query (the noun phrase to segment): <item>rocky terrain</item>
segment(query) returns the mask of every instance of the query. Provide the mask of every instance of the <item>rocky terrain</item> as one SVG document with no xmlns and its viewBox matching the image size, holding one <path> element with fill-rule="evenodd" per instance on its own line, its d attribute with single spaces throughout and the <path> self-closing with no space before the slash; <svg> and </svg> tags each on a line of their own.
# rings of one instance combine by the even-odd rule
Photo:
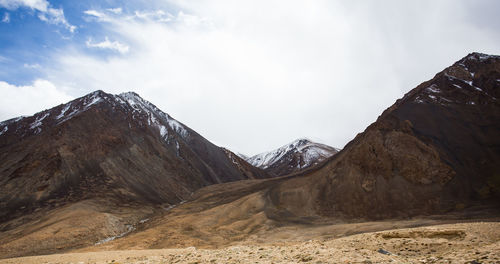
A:
<svg viewBox="0 0 500 264">
<path fill-rule="evenodd" d="M 331 147 L 327 145 L 313 142 L 307 139 L 298 139 L 275 150 L 270 151 L 258 154 L 245 160 L 254 166 L 262 169 L 272 175 L 281 176 L 298 172 L 317 165 L 326 159 L 331 157 L 339 151 L 338 149 Z"/>
<path fill-rule="evenodd" d="M 241 160 L 229 159 L 227 150 L 214 145 L 186 126 L 171 117 L 134 93 L 114 95 L 98 91 L 63 105 L 38 113 L 33 116 L 16 118 L 0 123 L 0 239 L 0 248 L 13 241 L 23 246 L 23 250 L 6 254 L 29 254 L 33 249 L 23 243 L 36 243 L 50 251 L 93 244 L 98 240 L 127 233 L 143 220 L 161 210 L 172 207 L 188 199 L 194 191 L 208 185 L 232 181 L 268 177 L 266 173 Z M 53 235 L 44 234 L 53 229 Z"/>
<path fill-rule="evenodd" d="M 480 205 L 498 206 L 500 201 L 500 168 L 497 164 L 500 159 L 500 91 L 500 57 L 476 53 L 472 53 L 409 92 L 388 109 L 362 133 L 358 135 L 320 169 L 304 177 L 297 177 L 282 183 L 270 191 L 270 197 L 282 212 L 304 217 L 333 217 L 379 219 L 391 217 L 405 217 L 422 214 L 438 214 Z"/>
<path fill-rule="evenodd" d="M 259 244 L 237 245 L 219 249 L 200 249 L 193 247 L 174 249 L 107 251 L 84 253 L 74 253 L 0 260 L 0 263 L 10 264 L 17 263 L 107 263 L 223 263 L 500 263 L 500 223 L 479 222 L 473 223 L 450 224 L 408 229 L 397 229 L 389 231 L 359 234 L 335 239 L 319 240 L 311 240 L 303 242 L 282 242 L 271 244 Z"/>
<path fill-rule="evenodd" d="M 373 123 L 336 154 L 321 161 L 304 162 L 312 142 L 298 140 L 270 156 L 262 155 L 259 164 L 281 159 L 284 169 L 301 167 L 298 171 L 272 174 L 266 169 L 254 168 L 240 156 L 212 144 L 193 131 L 134 94 L 110 95 L 100 91 L 33 116 L 2 122 L 0 140 L 0 258 L 71 252 L 75 254 L 8 260 L 3 262 L 100 262 L 150 263 L 173 262 L 191 263 L 216 262 L 292 262 L 335 263 L 348 261 L 362 263 L 408 262 L 413 263 L 498 263 L 500 202 L 500 169 L 497 165 L 500 158 L 500 57 L 473 52 L 412 90 L 390 107 Z"/>
</svg>

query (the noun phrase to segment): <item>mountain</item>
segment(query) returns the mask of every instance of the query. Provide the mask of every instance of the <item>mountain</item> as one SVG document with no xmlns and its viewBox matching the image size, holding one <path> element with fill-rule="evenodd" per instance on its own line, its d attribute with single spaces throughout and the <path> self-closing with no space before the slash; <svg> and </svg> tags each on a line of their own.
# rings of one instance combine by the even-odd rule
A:
<svg viewBox="0 0 500 264">
<path fill-rule="evenodd" d="M 275 243 L 284 239 L 326 239 L 363 232 L 433 224 L 467 221 L 497 221 L 500 214 L 500 109 L 500 57 L 476 53 L 472 53 L 416 87 L 382 113 L 376 121 L 359 134 L 338 153 L 309 170 L 283 177 L 260 180 L 234 182 L 209 186 L 196 191 L 191 200 L 150 225 L 145 230 L 107 244 L 102 250 L 117 250 L 125 247 L 144 248 L 223 246 L 257 243 Z M 445 243 L 461 237 L 452 238 L 439 229 L 436 234 L 411 234 L 403 237 L 440 238 Z M 156 238 L 154 245 L 150 244 L 152 236 Z M 385 239 L 397 239 L 402 237 L 394 236 Z"/>
<path fill-rule="evenodd" d="M 151 223 L 143 230 L 104 245 L 96 250 L 116 250 L 126 248 L 209 247 L 223 247 L 231 245 L 274 243 L 285 240 L 328 239 L 362 232 L 465 221 L 497 221 L 500 214 L 500 109 L 500 57 L 476 53 L 472 53 L 412 90 L 382 113 L 376 121 L 359 134 L 338 153 L 309 170 L 287 176 L 261 180 L 241 181 L 208 186 L 195 192 L 191 200 Z M 412 241 L 417 237 L 425 239 L 438 238 L 444 247 L 452 240 L 461 241 L 464 236 L 437 228 L 433 234 L 425 233 L 388 236 L 385 240 L 408 238 Z"/>
<path fill-rule="evenodd" d="M 330 146 L 313 142 L 307 139 L 299 139 L 277 149 L 267 152 L 261 153 L 246 159 L 251 164 L 256 167 L 261 168 L 270 174 L 280 176 L 290 174 L 317 165 L 322 161 L 336 154 L 339 150 Z"/>
<path fill-rule="evenodd" d="M 227 156 L 227 151 L 215 146 L 195 132 L 134 93 L 126 93 L 114 95 L 98 91 L 63 105 L 38 113 L 33 116 L 13 119 L 0 123 L 0 158 L 1 170 L 0 185 L 3 191 L 0 195 L 0 219 L 24 207 L 28 210 L 44 205 L 50 200 L 57 198 L 74 199 L 103 194 L 114 196 L 123 199 L 141 200 L 156 203 L 166 203 L 175 204 L 185 199 L 195 190 L 205 185 L 265 176 L 262 172 L 247 166 L 243 168 Z"/>
<path fill-rule="evenodd" d="M 0 257 L 56 253 L 81 248 L 85 251 L 180 247 L 221 247 L 249 244 L 275 244 L 279 242 L 324 239 L 370 231 L 474 220 L 479 221 L 497 220 L 500 213 L 500 106 L 500 56 L 472 53 L 415 88 L 382 113 L 376 121 L 359 134 L 339 152 L 310 169 L 283 177 L 238 181 L 209 185 L 217 179 L 197 172 L 202 169 L 225 172 L 232 171 L 231 178 L 259 178 L 262 172 L 241 161 L 234 153 L 207 143 L 207 148 L 224 162 L 210 165 L 203 153 L 190 145 L 194 131 L 179 123 L 187 133 L 180 132 L 168 123 L 169 117 L 156 118 L 167 131 L 168 140 L 162 137 L 161 126 L 148 123 L 148 115 L 141 117 L 129 107 L 99 101 L 86 108 L 97 96 L 74 101 L 80 112 L 58 125 L 56 118 L 66 107 L 62 105 L 44 119 L 45 111 L 32 117 L 2 123 L 0 131 L 5 131 L 0 137 L 0 191 L 2 206 L 0 212 L 10 220 L 0 221 Z M 436 230 L 432 232 L 410 232 L 410 238 L 438 239 L 445 247 L 450 240 L 462 241 L 461 230 Z M 170 194 L 173 184 L 187 187 L 206 184 L 192 193 L 176 191 L 181 198 L 152 201 L 146 194 Z M 30 203 L 19 203 L 17 208 L 7 208 L 4 202 L 18 195 L 39 205 L 29 211 Z M 69 186 L 53 193 L 51 200 L 40 201 L 52 187 L 36 189 L 43 181 L 51 181 L 49 186 Z M 155 173 L 165 167 L 171 169 L 166 177 Z M 382 239 L 408 238 L 408 234 L 392 235 Z M 78 181 L 73 171 L 83 171 L 82 180 Z M 289 259 L 301 259 L 294 251 Z M 166 183 L 161 182 L 165 177 L 173 180 Z M 64 112 L 73 113 L 72 105 Z M 247 169 L 253 173 L 242 174 Z"/>
<path fill-rule="evenodd" d="M 59 219 L 73 219 L 67 215 L 76 212 L 66 209 L 73 206 L 81 211 L 96 213 L 106 219 L 113 208 L 122 208 L 131 214 L 114 224 L 118 229 L 102 231 L 113 234 L 137 223 L 139 217 L 147 217 L 142 211 L 148 208 L 149 215 L 156 208 L 168 208 L 186 200 L 195 190 L 208 185 L 233 181 L 268 177 L 266 173 L 239 159 L 229 158 L 229 151 L 216 146 L 185 125 L 174 119 L 149 102 L 132 92 L 115 95 L 98 91 L 29 117 L 20 117 L 0 123 L 0 228 L 4 232 L 35 219 L 34 215 L 45 216 L 54 211 L 60 212 Z M 93 234 L 93 240 L 100 239 L 99 235 Z M 94 226 L 98 224 L 88 222 Z"/>
<path fill-rule="evenodd" d="M 434 78 L 419 85 L 382 113 L 376 121 L 358 135 L 320 169 L 305 177 L 294 178 L 273 189 L 271 196 L 274 204 L 279 205 L 285 213 L 303 216 L 315 216 L 377 219 L 391 217 L 412 216 L 422 214 L 439 214 L 475 206 L 497 206 L 500 201 L 500 94 L 500 56 L 472 53 L 437 74 Z"/>
</svg>

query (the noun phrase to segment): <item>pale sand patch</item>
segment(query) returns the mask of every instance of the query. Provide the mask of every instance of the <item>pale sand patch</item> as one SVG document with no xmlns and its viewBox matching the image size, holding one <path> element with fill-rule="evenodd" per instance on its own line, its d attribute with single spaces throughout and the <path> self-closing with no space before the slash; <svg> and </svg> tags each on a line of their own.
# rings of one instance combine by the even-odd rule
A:
<svg viewBox="0 0 500 264">
<path fill-rule="evenodd" d="M 17 258 L 0 260 L 0 263 L 100 263 L 271 263 L 389 263 L 466 263 L 472 261 L 479 263 L 500 263 L 500 222 L 479 222 L 477 223 L 466 223 L 439 225 L 425 227 L 402 229 L 360 234 L 326 241 L 314 240 L 299 243 L 283 242 L 278 244 L 258 245 L 241 245 L 218 249 L 198 249 L 191 247 L 180 249 L 137 250 L 109 251 L 63 254 Z"/>
</svg>

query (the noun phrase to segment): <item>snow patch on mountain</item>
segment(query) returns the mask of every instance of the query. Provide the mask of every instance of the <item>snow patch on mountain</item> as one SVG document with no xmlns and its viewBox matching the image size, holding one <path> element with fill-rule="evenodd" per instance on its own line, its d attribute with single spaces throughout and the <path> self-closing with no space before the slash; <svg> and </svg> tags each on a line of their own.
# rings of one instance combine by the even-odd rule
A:
<svg viewBox="0 0 500 264">
<path fill-rule="evenodd" d="M 419 104 L 424 104 L 428 103 L 444 105 L 458 104 L 477 105 L 492 100 L 496 101 L 498 100 L 489 90 L 479 86 L 485 85 L 485 80 L 482 80 L 483 76 L 478 79 L 478 73 L 473 71 L 477 68 L 478 63 L 489 63 L 488 60 L 500 60 L 500 56 L 477 53 L 472 53 L 467 56 L 445 70 L 443 73 L 444 78 L 439 81 L 431 84 L 426 87 L 419 90 L 418 93 L 407 93 L 403 99 L 413 96 L 413 101 Z"/>
<path fill-rule="evenodd" d="M 275 164 L 283 161 L 283 159 L 294 155 L 299 155 L 302 162 L 297 164 L 296 163 L 297 168 L 303 168 L 311 166 L 337 153 L 339 150 L 326 145 L 313 142 L 307 139 L 298 139 L 298 140 L 274 150 L 268 152 L 260 153 L 245 160 L 254 166 L 265 169 Z"/>
<path fill-rule="evenodd" d="M 34 132 L 36 135 L 42 131 L 40 127 L 42 125 L 42 121 L 47 118 L 50 114 L 50 112 L 48 112 L 44 114 L 40 116 L 40 115 L 36 118 L 34 122 L 30 125 L 30 129 L 35 131 Z"/>
<path fill-rule="evenodd" d="M 1 135 L 7 132 L 8 130 L 8 126 L 5 126 L 2 130 L 1 132 L 0 130 L 0 135 Z"/>
<path fill-rule="evenodd" d="M 76 115 L 81 113 L 87 111 L 91 106 L 104 101 L 105 97 L 104 99 L 102 95 L 104 93 L 100 91 L 96 91 L 83 97 L 70 102 L 64 105 L 59 115 L 54 118 L 59 121 L 58 124 L 60 124 L 70 119 Z M 71 112 L 67 112 L 71 109 Z M 81 106 L 78 105 L 81 103 Z"/>
<path fill-rule="evenodd" d="M 126 102 L 137 112 L 146 114 L 148 117 L 148 124 L 156 126 L 162 138 L 166 138 L 168 134 L 168 130 L 164 124 L 168 125 L 169 127 L 183 138 L 186 139 L 189 135 L 188 130 L 180 123 L 165 113 L 149 102 L 141 98 L 140 96 L 133 92 L 129 92 L 125 93 L 122 93 L 118 95 L 119 98 Z"/>
<path fill-rule="evenodd" d="M 18 131 L 32 131 L 32 133 L 37 134 L 41 132 L 42 128 L 45 123 L 59 125 L 88 110 L 93 106 L 97 104 L 107 102 L 114 110 L 119 109 L 131 113 L 132 118 L 143 124 L 156 128 L 160 136 L 166 141 L 169 136 L 169 131 L 177 133 L 181 138 L 186 139 L 190 136 L 187 128 L 179 122 L 168 115 L 149 102 L 141 98 L 140 96 L 133 92 L 122 93 L 117 95 L 110 94 L 100 91 L 95 91 L 83 97 L 79 98 L 50 110 L 37 113 L 31 117 L 33 121 L 27 124 L 16 125 Z M 19 118 L 7 120 L 0 123 L 0 135 L 5 134 L 8 130 L 7 125 L 16 123 L 26 117 L 19 117 Z M 30 133 L 23 133 L 25 135 Z"/>
<path fill-rule="evenodd" d="M 468 60 L 478 60 L 481 62 L 483 62 L 489 59 L 500 59 L 500 56 L 496 55 L 491 55 L 482 53 L 474 52 L 473 52 L 463 59 L 462 58 L 461 62 Z"/>
<path fill-rule="evenodd" d="M 427 88 L 426 89 L 426 90 L 431 92 L 434 93 L 440 93 L 440 90 L 439 90 L 437 85 L 435 84 L 433 84 Z"/>
<path fill-rule="evenodd" d="M 64 117 L 65 113 L 70 109 L 71 105 L 71 103 L 67 103 L 63 108 L 60 113 L 56 118 L 56 119 L 60 119 Z"/>
</svg>

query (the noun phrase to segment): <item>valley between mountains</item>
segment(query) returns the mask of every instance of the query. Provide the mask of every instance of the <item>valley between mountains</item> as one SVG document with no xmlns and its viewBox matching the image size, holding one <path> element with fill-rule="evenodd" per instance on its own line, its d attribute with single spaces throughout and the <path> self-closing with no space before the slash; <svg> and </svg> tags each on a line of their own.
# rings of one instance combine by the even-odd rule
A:
<svg viewBox="0 0 500 264">
<path fill-rule="evenodd" d="M 303 139 L 299 139 L 275 150 L 248 157 L 215 145 L 198 133 L 132 92 L 115 95 L 98 91 L 31 116 L 12 119 L 0 123 L 0 263 L 294 263 L 299 262 L 322 263 L 500 263 L 500 56 L 471 53 L 413 89 L 383 112 L 378 119 L 341 149 Z"/>
</svg>

